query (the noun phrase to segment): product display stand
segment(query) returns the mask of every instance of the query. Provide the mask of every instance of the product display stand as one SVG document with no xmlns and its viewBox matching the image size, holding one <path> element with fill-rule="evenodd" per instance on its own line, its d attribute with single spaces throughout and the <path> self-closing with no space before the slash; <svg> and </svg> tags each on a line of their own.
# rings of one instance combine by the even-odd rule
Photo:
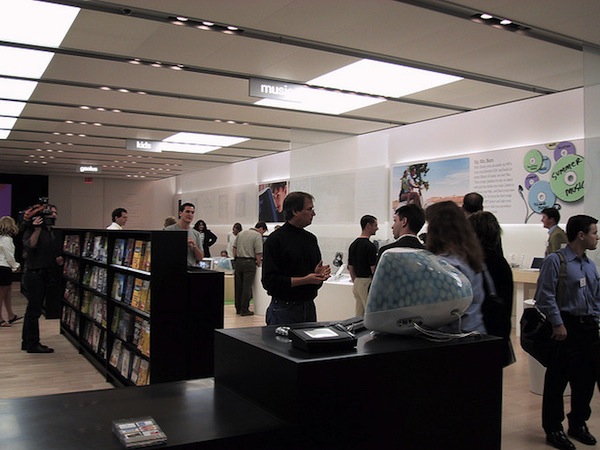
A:
<svg viewBox="0 0 600 450">
<path fill-rule="evenodd" d="M 65 263 L 63 271 L 65 282 L 61 327 L 61 331 L 108 380 L 117 386 L 142 385 L 213 376 L 213 329 L 223 328 L 224 288 L 223 273 L 206 270 L 188 270 L 186 260 L 187 236 L 186 232 L 158 231 L 63 230 Z"/>
</svg>

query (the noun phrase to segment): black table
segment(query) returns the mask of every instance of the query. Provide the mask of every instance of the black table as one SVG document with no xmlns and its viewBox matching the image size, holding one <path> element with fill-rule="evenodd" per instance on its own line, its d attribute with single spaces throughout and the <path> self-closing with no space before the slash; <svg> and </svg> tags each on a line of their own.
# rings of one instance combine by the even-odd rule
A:
<svg viewBox="0 0 600 450">
<path fill-rule="evenodd" d="M 229 388 L 264 407 L 278 416 L 299 425 L 308 446 L 328 445 L 344 447 L 361 445 L 365 448 L 395 448 L 423 450 L 445 448 L 500 450 L 502 395 L 502 340 L 494 337 L 467 338 L 451 342 L 437 343 L 416 337 L 386 336 L 373 337 L 368 332 L 362 333 L 354 350 L 326 353 L 309 353 L 293 348 L 287 339 L 276 335 L 274 327 L 219 330 L 215 333 L 215 384 Z"/>
<path fill-rule="evenodd" d="M 280 448 L 274 443 L 280 443 L 292 428 L 288 424 L 225 388 L 208 386 L 203 381 L 183 381 L 145 386 L 13 399 L 0 400 L 0 447 L 13 450 L 97 450 L 123 449 L 121 444 L 112 432 L 112 420 L 145 416 L 152 416 L 167 435 L 167 445 L 155 448 L 184 449 L 221 449 Z"/>
</svg>

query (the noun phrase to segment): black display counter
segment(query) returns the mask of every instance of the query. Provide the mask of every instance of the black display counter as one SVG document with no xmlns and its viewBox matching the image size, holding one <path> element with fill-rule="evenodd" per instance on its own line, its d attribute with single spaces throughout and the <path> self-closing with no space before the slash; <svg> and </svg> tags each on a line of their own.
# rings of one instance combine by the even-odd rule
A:
<svg viewBox="0 0 600 450">
<path fill-rule="evenodd" d="M 167 435 L 167 444 L 151 448 L 188 449 L 262 449 L 281 448 L 280 442 L 289 434 L 290 426 L 274 416 L 225 388 L 206 386 L 206 382 L 192 381 L 183 381 L 146 386 L 13 399 L 0 400 L 0 427 L 2 431 L 1 448 L 31 450 L 35 449 L 54 450 L 106 450 L 123 448 L 112 432 L 112 421 L 116 419 L 152 416 Z"/>
<path fill-rule="evenodd" d="M 385 336 L 372 337 L 367 331 L 361 334 L 356 349 L 323 354 L 309 353 L 293 348 L 287 338 L 275 335 L 275 327 L 217 330 L 215 340 L 215 384 L 229 388 L 286 420 L 299 425 L 306 447 L 367 448 L 436 449 L 445 448 L 500 450 L 501 436 L 502 384 L 502 341 L 494 337 L 465 338 L 459 341 L 436 343 L 417 337 Z"/>
<path fill-rule="evenodd" d="M 501 450 L 502 364 L 503 347 L 501 339 L 487 336 L 444 343 L 435 343 L 417 337 L 383 336 L 373 337 L 367 332 L 360 334 L 356 349 L 314 355 L 294 348 L 286 338 L 275 335 L 275 326 L 221 330 L 215 331 L 215 386 L 208 380 L 166 382 L 147 386 L 0 400 L 1 447 L 10 449 L 79 450 L 106 450 L 123 448 L 111 430 L 112 420 L 152 416 L 169 438 L 166 445 L 152 448 L 187 449 L 263 450 L 276 449 L 296 450 L 366 448 L 400 448 L 404 450 L 434 450 L 446 448 Z"/>
</svg>

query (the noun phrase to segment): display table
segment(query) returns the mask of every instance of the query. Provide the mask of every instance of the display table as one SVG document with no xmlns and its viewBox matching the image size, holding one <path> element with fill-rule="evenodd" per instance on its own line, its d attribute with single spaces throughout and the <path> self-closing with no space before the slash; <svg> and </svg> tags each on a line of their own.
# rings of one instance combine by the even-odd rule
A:
<svg viewBox="0 0 600 450">
<path fill-rule="evenodd" d="M 319 289 L 317 298 L 315 300 L 315 304 L 317 312 L 317 319 L 320 321 L 339 321 L 354 317 L 356 312 L 355 299 L 352 292 L 353 284 L 349 277 L 346 279 L 342 279 L 338 281 L 331 279 L 323 283 L 323 286 Z"/>
<path fill-rule="evenodd" d="M 280 442 L 289 435 L 291 427 L 281 420 L 224 388 L 208 386 L 203 381 L 185 381 L 138 387 L 0 400 L 0 423 L 4 425 L 1 448 L 10 449 L 79 450 L 106 450 L 123 448 L 112 432 L 112 420 L 145 416 L 153 417 L 168 437 L 167 444 L 157 448 L 182 449 L 216 449 L 281 448 Z"/>
<path fill-rule="evenodd" d="M 514 300 L 516 316 L 516 322 L 515 327 L 516 335 L 520 337 L 520 328 L 519 323 L 523 313 L 525 297 L 525 291 L 526 287 L 535 286 L 539 275 L 539 269 L 512 269 L 513 279 L 515 289 L 514 290 Z"/>
<path fill-rule="evenodd" d="M 348 280 L 333 281 L 327 280 L 319 290 L 315 303 L 318 321 L 330 321 L 347 319 L 355 316 L 355 300 L 352 291 L 353 284 Z M 258 267 L 253 287 L 254 312 L 259 315 L 265 315 L 267 307 L 270 305 L 271 298 L 264 289 L 261 282 L 262 272 L 262 268 Z"/>
<path fill-rule="evenodd" d="M 224 276 L 224 302 L 235 302 L 235 283 L 234 274 L 227 274 L 227 272 Z"/>
<path fill-rule="evenodd" d="M 358 346 L 353 350 L 319 354 L 309 353 L 293 348 L 287 338 L 275 335 L 275 327 L 217 330 L 215 338 L 215 384 L 229 388 L 278 416 L 297 424 L 304 433 L 307 448 L 318 445 L 352 448 L 388 448 L 394 442 L 404 450 L 442 448 L 450 443 L 452 448 L 480 450 L 500 449 L 501 433 L 502 382 L 503 347 L 501 339 L 493 337 L 467 338 L 458 342 L 434 343 L 417 337 L 381 336 L 374 338 L 366 332 L 359 337 Z"/>
</svg>

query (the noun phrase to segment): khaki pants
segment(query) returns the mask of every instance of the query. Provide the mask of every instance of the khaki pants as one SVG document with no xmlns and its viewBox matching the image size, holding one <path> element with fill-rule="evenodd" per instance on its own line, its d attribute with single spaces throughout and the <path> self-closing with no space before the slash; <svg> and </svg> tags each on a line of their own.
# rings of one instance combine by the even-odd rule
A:
<svg viewBox="0 0 600 450">
<path fill-rule="evenodd" d="M 372 278 L 360 278 L 356 277 L 354 281 L 353 288 L 353 292 L 356 302 L 355 313 L 356 311 L 356 316 L 364 316 L 366 308 L 368 293 Z"/>
</svg>

